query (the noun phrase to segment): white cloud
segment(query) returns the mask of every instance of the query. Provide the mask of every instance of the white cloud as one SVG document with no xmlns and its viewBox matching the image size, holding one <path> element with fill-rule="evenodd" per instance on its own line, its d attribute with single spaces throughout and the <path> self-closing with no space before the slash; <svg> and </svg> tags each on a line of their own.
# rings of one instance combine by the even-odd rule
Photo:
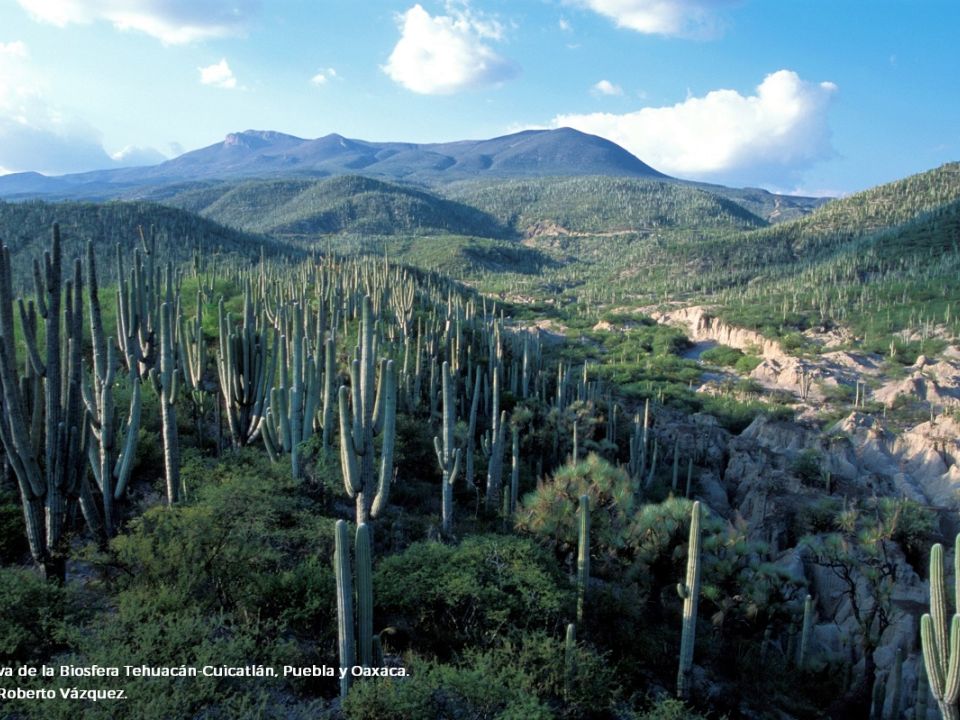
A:
<svg viewBox="0 0 960 720">
<path fill-rule="evenodd" d="M 326 84 L 331 80 L 337 77 L 337 73 L 335 69 L 331 67 L 317 72 L 311 79 L 311 83 L 318 86 L 322 86 Z"/>
<path fill-rule="evenodd" d="M 143 147 L 129 145 L 109 156 L 119 166 L 126 167 L 154 165 L 164 162 L 168 158 L 157 150 L 151 147 Z"/>
<path fill-rule="evenodd" d="M 25 58 L 28 54 L 26 45 L 21 41 L 12 41 L 7 43 L 0 42 L 0 55 L 5 55 L 15 57 Z"/>
<path fill-rule="evenodd" d="M 513 63 L 497 54 L 484 40 L 502 40 L 503 32 L 502 26 L 494 20 L 474 14 L 465 4 L 458 6 L 447 3 L 447 15 L 432 16 L 418 3 L 398 17 L 401 36 L 383 69 L 390 78 L 411 91 L 422 94 L 448 94 L 480 86 L 499 83 L 515 75 L 518 69 Z"/>
<path fill-rule="evenodd" d="M 45 95 L 45 82 L 28 60 L 27 47 L 21 42 L 7 43 L 0 48 L 0 163 L 1 173 L 36 171 L 48 174 L 56 174 L 114 167 L 116 163 L 104 150 L 99 132 L 68 109 L 59 106 Z"/>
<path fill-rule="evenodd" d="M 590 89 L 596 94 L 608 96 L 618 96 L 623 95 L 623 91 L 622 87 L 613 83 L 608 80 L 603 79 L 595 83 Z"/>
<path fill-rule="evenodd" d="M 61 27 L 75 23 L 90 23 L 101 20 L 111 22 L 118 30 L 137 30 L 153 36 L 168 44 L 182 44 L 204 39 L 242 34 L 248 19 L 259 7 L 259 0 L 16 0 L 34 19 Z"/>
<path fill-rule="evenodd" d="M 219 63 L 213 64 L 209 66 L 198 68 L 200 75 L 200 82 L 205 85 L 211 85 L 217 87 L 228 89 L 233 89 L 237 87 L 237 81 L 225 58 L 222 58 Z"/>
<path fill-rule="evenodd" d="M 688 37 L 709 37 L 718 34 L 722 29 L 722 20 L 716 12 L 724 6 L 732 4 L 733 0 L 575 0 L 578 4 L 614 20 L 616 26 L 647 34 Z"/>
<path fill-rule="evenodd" d="M 724 89 L 712 91 L 701 97 L 691 97 L 675 106 L 647 108 L 624 114 L 601 113 L 559 115 L 552 120 L 552 127 L 571 127 L 604 137 L 621 145 L 658 170 L 683 177 L 700 179 L 741 178 L 748 182 L 789 182 L 798 171 L 833 153 L 826 113 L 838 87 L 831 82 L 813 83 L 804 81 L 793 71 L 781 70 L 766 76 L 753 95 L 745 96 L 734 90 Z"/>
</svg>

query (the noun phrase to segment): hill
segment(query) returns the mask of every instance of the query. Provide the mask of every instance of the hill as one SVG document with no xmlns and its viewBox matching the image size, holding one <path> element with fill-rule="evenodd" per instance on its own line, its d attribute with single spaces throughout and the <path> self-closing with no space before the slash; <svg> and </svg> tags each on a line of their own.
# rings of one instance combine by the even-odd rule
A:
<svg viewBox="0 0 960 720">
<path fill-rule="evenodd" d="M 743 229 L 762 227 L 768 223 L 736 203 L 695 187 L 660 180 L 602 177 L 560 178 L 520 179 L 497 182 L 481 181 L 459 183 L 446 189 L 447 196 L 482 210 L 524 235 L 541 234 L 643 232 L 661 228 L 694 227 L 704 229 L 732 228 Z"/>
<path fill-rule="evenodd" d="M 501 237 L 511 232 L 489 214 L 459 202 L 442 198 L 423 190 L 358 176 L 344 176 L 320 180 L 281 180 L 247 181 L 195 187 L 162 199 L 164 203 L 186 209 L 227 225 L 246 230 L 285 236 L 309 237 L 328 234 L 355 233 L 382 235 L 439 233 L 491 237 Z"/>
<path fill-rule="evenodd" d="M 31 262 L 48 248 L 51 228 L 54 223 L 60 223 L 64 259 L 83 255 L 88 239 L 93 241 L 105 282 L 115 276 L 114 252 L 117 244 L 129 248 L 139 245 L 141 228 L 146 236 L 155 238 L 161 262 L 171 261 L 178 265 L 192 260 L 198 251 L 206 261 L 250 263 L 258 260 L 262 248 L 268 255 L 301 256 L 302 252 L 280 244 L 268 237 L 233 229 L 183 210 L 148 202 L 73 203 L 50 203 L 39 201 L 18 203 L 0 202 L 0 237 L 10 248 L 13 259 L 15 279 L 25 283 L 32 277 Z"/>
</svg>

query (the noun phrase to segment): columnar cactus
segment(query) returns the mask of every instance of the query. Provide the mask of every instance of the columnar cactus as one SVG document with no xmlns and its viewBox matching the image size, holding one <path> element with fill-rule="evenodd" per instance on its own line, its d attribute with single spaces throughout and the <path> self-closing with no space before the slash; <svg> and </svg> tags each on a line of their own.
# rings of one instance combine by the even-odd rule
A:
<svg viewBox="0 0 960 720">
<path fill-rule="evenodd" d="M 378 516 L 387 503 L 393 471 L 393 451 L 395 440 L 396 396 L 396 381 L 393 360 L 381 360 L 379 381 L 375 383 L 375 367 L 371 297 L 365 296 L 362 306 L 360 348 L 360 358 L 354 360 L 351 367 L 351 389 L 341 385 L 339 392 L 341 463 L 347 494 L 356 501 L 356 515 L 358 525 Z M 379 471 L 376 470 L 374 436 L 382 433 L 383 439 Z"/>
<path fill-rule="evenodd" d="M 340 687 L 341 698 L 345 698 L 349 690 L 351 675 L 350 669 L 355 665 L 355 646 L 352 577 L 347 526 L 346 521 L 338 520 L 335 527 L 335 553 L 334 557 L 337 600 L 338 632 L 338 641 L 340 668 L 341 672 Z"/>
<path fill-rule="evenodd" d="M 37 304 L 19 302 L 21 325 L 28 356 L 28 371 L 22 382 L 17 373 L 17 342 L 14 329 L 12 265 L 9 248 L 4 245 L 0 250 L 0 381 L 2 385 L 3 411 L 0 415 L 0 442 L 18 481 L 31 555 L 45 577 L 62 581 L 65 573 L 64 531 L 66 527 L 68 498 L 80 496 L 82 509 L 89 525 L 100 525 L 85 478 L 86 420 L 81 398 L 82 284 L 80 262 L 76 262 L 73 282 L 63 283 L 59 227 L 54 224 L 51 250 L 44 254 L 43 273 L 38 262 L 33 264 Z M 45 321 L 45 346 L 42 354 L 36 332 L 37 314 Z M 39 406 L 41 377 L 43 386 L 43 413 Z"/>
<path fill-rule="evenodd" d="M 442 443 L 439 437 L 434 436 L 434 445 L 437 458 L 442 474 L 442 529 L 445 534 L 450 534 L 452 527 L 453 503 L 453 486 L 459 471 L 461 456 L 461 449 L 454 449 L 454 428 L 456 420 L 455 405 L 455 380 L 452 376 L 448 361 L 444 361 L 442 367 Z"/>
<path fill-rule="evenodd" d="M 960 614 L 953 614 L 948 636 L 946 589 L 943 561 L 943 547 L 938 543 L 931 548 L 930 567 L 930 613 L 922 615 L 920 627 L 924 661 L 931 691 L 938 705 L 942 717 L 946 720 L 956 720 L 959 716 L 957 702 L 960 691 Z M 960 534 L 955 540 L 955 600 L 960 597 L 960 553 Z"/>
<path fill-rule="evenodd" d="M 93 245 L 90 241 L 87 246 L 87 281 L 92 342 L 92 385 L 84 380 L 82 387 L 85 404 L 90 420 L 90 431 L 96 447 L 91 446 L 89 458 L 94 477 L 102 492 L 105 530 L 108 537 L 114 532 L 113 500 L 121 498 L 133 467 L 142 407 L 140 377 L 135 370 L 129 373 L 131 397 L 125 428 L 123 447 L 118 452 L 116 412 L 114 397 L 114 381 L 118 360 L 112 339 L 104 336 L 101 306 L 98 293 L 99 287 Z"/>
<path fill-rule="evenodd" d="M 692 670 L 698 603 L 700 588 L 701 558 L 701 538 L 700 525 L 701 513 L 700 504 L 697 500 L 692 507 L 688 551 L 688 558 L 686 579 L 684 583 L 679 583 L 677 587 L 679 596 L 684 600 L 682 634 L 677 685 L 677 694 L 682 700 L 689 697 Z"/>
<path fill-rule="evenodd" d="M 809 594 L 805 597 L 801 636 L 797 666 L 802 670 L 807 668 L 807 663 L 809 659 L 809 648 L 812 632 L 814 609 L 813 597 Z"/>
<path fill-rule="evenodd" d="M 285 335 L 280 338 L 280 385 L 272 389 L 262 433 L 270 458 L 276 461 L 283 452 L 291 457 L 292 478 L 298 479 L 302 473 L 298 446 L 312 437 L 319 409 L 324 407 L 324 435 L 328 441 L 331 427 L 334 364 L 335 360 L 332 339 L 327 337 L 323 352 L 326 361 L 321 364 L 319 340 L 313 352 L 308 349 L 308 339 L 304 337 L 304 321 L 302 308 L 297 304 L 293 305 L 292 340 Z"/>
<path fill-rule="evenodd" d="M 161 306 L 159 372 L 155 369 L 151 370 L 151 377 L 160 399 L 161 419 L 161 431 L 164 449 L 164 463 L 168 504 L 174 504 L 179 500 L 180 488 L 180 458 L 176 414 L 176 403 L 179 393 L 179 375 L 176 368 L 174 349 L 176 342 L 174 335 L 174 321 L 172 317 L 173 308 L 169 302 L 164 302 Z"/>
<path fill-rule="evenodd" d="M 355 538 L 355 559 L 358 642 L 358 650 L 360 664 L 364 667 L 370 667 L 373 662 L 373 598 L 372 575 L 372 553 L 370 527 L 366 524 L 360 524 L 357 528 Z"/>
<path fill-rule="evenodd" d="M 243 324 L 234 329 L 231 315 L 226 314 L 223 299 L 219 303 L 219 350 L 217 359 L 221 393 L 228 426 L 233 444 L 239 447 L 248 445 L 256 441 L 260 435 L 270 392 L 275 374 L 276 349 L 279 344 L 279 332 L 274 328 L 272 346 L 270 341 L 269 332 L 258 319 L 251 294 L 251 289 L 248 282 L 244 292 Z"/>
<path fill-rule="evenodd" d="M 576 671 L 576 625 L 573 623 L 569 623 L 566 628 L 565 645 L 564 672 L 564 693 L 568 698 L 571 694 L 573 681 Z"/>
<path fill-rule="evenodd" d="M 582 495 L 579 499 L 579 522 L 577 568 L 577 623 L 583 622 L 585 600 L 588 588 L 590 575 L 590 500 L 588 495 Z"/>
</svg>

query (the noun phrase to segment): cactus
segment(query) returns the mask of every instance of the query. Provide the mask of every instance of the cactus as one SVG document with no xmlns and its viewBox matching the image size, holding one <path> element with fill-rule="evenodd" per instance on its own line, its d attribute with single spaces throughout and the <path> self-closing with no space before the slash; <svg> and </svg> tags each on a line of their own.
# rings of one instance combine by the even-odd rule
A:
<svg viewBox="0 0 960 720">
<path fill-rule="evenodd" d="M 234 329 L 231 316 L 225 312 L 224 301 L 220 300 L 218 310 L 219 330 L 218 371 L 222 398 L 228 426 L 234 446 L 242 447 L 255 442 L 260 435 L 267 403 L 275 372 L 276 354 L 272 349 L 268 330 L 264 329 L 262 319 L 258 320 L 251 293 L 249 281 L 245 286 L 242 325 Z M 279 332 L 274 328 L 272 348 L 279 346 Z"/>
<path fill-rule="evenodd" d="M 483 441 L 483 448 L 488 457 L 487 481 L 485 502 L 487 511 L 492 512 L 497 509 L 501 486 L 507 415 L 506 411 L 500 411 L 499 370 L 499 366 L 491 367 L 492 380 L 492 405 L 490 437 Z"/>
<path fill-rule="evenodd" d="M 39 262 L 34 263 L 36 300 L 25 307 L 22 299 L 18 304 L 28 358 L 26 375 L 21 379 L 17 374 L 17 344 L 14 330 L 11 257 L 8 246 L 0 247 L 0 381 L 3 397 L 3 412 L 0 416 L 0 442 L 17 479 L 22 502 L 27 536 L 32 557 L 46 578 L 62 582 L 65 574 L 65 532 L 68 501 L 79 496 L 85 519 L 94 533 L 100 530 L 99 515 L 92 502 L 84 471 L 89 435 L 81 397 L 82 281 L 79 259 L 74 265 L 74 280 L 63 283 L 59 226 L 53 225 L 52 248 L 45 253 L 42 274 Z M 42 355 L 36 332 L 37 315 L 45 322 L 45 343 Z M 41 378 L 43 407 L 41 415 Z"/>
<path fill-rule="evenodd" d="M 442 419 L 442 443 L 439 437 L 434 436 L 434 446 L 437 458 L 442 474 L 442 529 L 444 534 L 450 534 L 452 527 L 453 503 L 453 486 L 459 471 L 461 456 L 461 449 L 454 449 L 455 401 L 455 380 L 450 369 L 448 361 L 444 361 L 442 367 L 442 398 L 443 404 Z"/>
<path fill-rule="evenodd" d="M 374 369 L 373 325 L 370 295 L 363 297 L 360 344 L 360 358 L 353 361 L 351 368 L 351 389 L 341 385 L 339 393 L 341 463 L 347 494 L 356 501 L 356 516 L 358 525 L 378 516 L 387 503 L 393 471 L 393 449 L 395 440 L 396 384 L 393 360 L 381 360 L 379 379 L 374 389 Z M 383 439 L 379 472 L 375 470 L 374 436 L 382 433 Z"/>
<path fill-rule="evenodd" d="M 314 431 L 318 411 L 323 408 L 324 437 L 328 443 L 331 428 L 333 381 L 335 358 L 332 338 L 327 337 L 322 351 L 319 342 L 312 353 L 307 351 L 308 341 L 304 336 L 304 320 L 302 308 L 294 303 L 292 327 L 293 337 L 289 343 L 286 334 L 280 338 L 280 386 L 271 390 L 262 430 L 265 445 L 272 460 L 276 461 L 281 453 L 290 455 L 292 478 L 299 479 L 303 473 L 298 452 L 300 444 L 310 439 Z M 325 359 L 321 365 L 320 358 L 321 351 Z"/>
<path fill-rule="evenodd" d="M 677 696 L 684 700 L 689 698 L 691 677 L 700 584 L 701 562 L 700 504 L 698 500 L 692 505 L 688 551 L 686 582 L 678 584 L 678 594 L 684 600 L 682 634 L 677 685 Z"/>
<path fill-rule="evenodd" d="M 579 522 L 577 568 L 577 623 L 583 623 L 585 599 L 589 584 L 590 570 L 590 500 L 588 495 L 582 495 L 579 500 Z"/>
<path fill-rule="evenodd" d="M 520 467 L 519 456 L 520 451 L 519 432 L 519 427 L 515 422 L 511 427 L 511 478 L 509 500 L 507 512 L 507 516 L 511 517 L 515 514 L 518 502 L 519 486 L 519 471 Z"/>
<path fill-rule="evenodd" d="M 173 309 L 169 301 L 161 304 L 159 372 L 155 368 L 151 369 L 150 375 L 160 399 L 161 419 L 161 430 L 164 449 L 164 463 L 168 506 L 178 502 L 180 491 L 180 467 L 179 440 L 177 431 L 176 404 L 179 392 L 179 374 L 176 370 L 174 351 L 176 340 L 174 336 L 174 322 L 171 316 Z"/>
<path fill-rule="evenodd" d="M 573 681 L 576 673 L 576 625 L 573 623 L 569 623 L 566 629 L 565 644 L 564 667 L 564 694 L 568 699 L 571 694 Z"/>
<path fill-rule="evenodd" d="M 673 453 L 671 489 L 674 493 L 678 490 L 679 468 L 679 434 L 675 438 Z"/>
<path fill-rule="evenodd" d="M 947 621 L 946 586 L 943 563 L 943 547 L 938 543 L 931 548 L 930 565 L 930 597 L 931 613 L 922 615 L 920 628 L 924 661 L 931 691 L 945 720 L 955 720 L 959 717 L 957 701 L 960 690 L 960 614 L 953 614 L 948 637 Z M 960 552 L 960 534 L 955 541 L 955 599 L 960 597 L 960 575 L 956 571 L 960 569 Z"/>
<path fill-rule="evenodd" d="M 91 446 L 89 454 L 90 465 L 103 498 L 104 526 L 107 537 L 114 532 L 113 500 L 121 498 L 133 466 L 142 407 L 140 378 L 136 371 L 130 372 L 131 399 L 127 417 L 123 446 L 118 452 L 117 443 L 113 386 L 118 360 L 111 338 L 105 338 L 104 333 L 93 244 L 87 243 L 87 282 L 92 343 L 92 387 L 84 376 L 82 393 L 90 420 L 90 431 L 96 447 Z"/>
<path fill-rule="evenodd" d="M 808 594 L 805 599 L 802 626 L 801 640 L 799 648 L 799 653 L 797 661 L 797 665 L 799 669 L 803 670 L 807 669 L 807 662 L 809 659 L 809 647 L 812 631 L 814 609 L 814 605 L 812 596 Z"/>
<path fill-rule="evenodd" d="M 335 528 L 335 553 L 334 557 L 337 600 L 338 634 L 338 643 L 341 674 L 340 685 L 341 700 L 345 698 L 349 690 L 351 675 L 350 670 L 355 664 L 354 616 L 353 609 L 352 577 L 347 530 L 347 522 L 338 519 Z"/>
<path fill-rule="evenodd" d="M 363 667 L 370 667 L 373 661 L 373 598 L 372 575 L 372 554 L 370 529 L 367 524 L 360 524 L 357 528 L 355 538 L 355 557 L 357 620 L 357 633 L 359 661 Z"/>
</svg>

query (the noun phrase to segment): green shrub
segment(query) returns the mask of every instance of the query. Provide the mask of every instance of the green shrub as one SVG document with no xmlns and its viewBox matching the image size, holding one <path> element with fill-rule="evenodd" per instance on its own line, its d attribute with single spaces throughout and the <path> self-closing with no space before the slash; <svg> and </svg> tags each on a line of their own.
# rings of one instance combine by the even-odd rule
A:
<svg viewBox="0 0 960 720">
<path fill-rule="evenodd" d="M 72 611 L 67 592 L 63 588 L 43 580 L 33 571 L 16 568 L 0 568 L 0 666 L 16 663 L 36 663 L 45 659 L 56 649 L 62 646 Z"/>
<path fill-rule="evenodd" d="M 407 637 L 394 641 L 420 651 L 446 657 L 466 647 L 488 647 L 521 631 L 536 629 L 558 634 L 572 607 L 573 592 L 548 555 L 530 540 L 509 536 L 480 535 L 470 537 L 455 547 L 432 542 L 415 543 L 403 553 L 383 559 L 375 570 L 375 618 L 394 626 Z"/>
</svg>

